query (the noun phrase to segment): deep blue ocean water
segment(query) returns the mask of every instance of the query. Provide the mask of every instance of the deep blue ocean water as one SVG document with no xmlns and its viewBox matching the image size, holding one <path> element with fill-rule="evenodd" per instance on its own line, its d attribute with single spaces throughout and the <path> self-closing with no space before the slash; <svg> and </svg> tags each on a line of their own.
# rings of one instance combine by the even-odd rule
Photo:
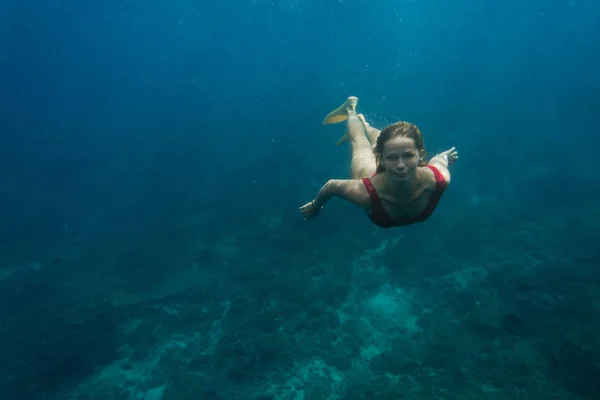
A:
<svg viewBox="0 0 600 400">
<path fill-rule="evenodd" d="M 390 0 L 255 0 L 216 2 L 137 0 L 20 2 L 7 0 L 0 5 L 0 400 L 108 399 L 131 400 L 228 399 L 600 399 L 600 218 L 598 164 L 600 93 L 600 3 L 589 0 L 519 2 Z M 430 156 L 456 145 L 461 157 L 451 168 L 452 182 L 433 216 L 424 223 L 396 229 L 378 229 L 360 209 L 334 198 L 316 219 L 304 222 L 297 208 L 312 199 L 327 180 L 349 178 L 349 146 L 335 146 L 345 127 L 320 124 L 324 116 L 350 96 L 359 97 L 358 110 L 378 129 L 401 119 L 419 125 Z"/>
</svg>

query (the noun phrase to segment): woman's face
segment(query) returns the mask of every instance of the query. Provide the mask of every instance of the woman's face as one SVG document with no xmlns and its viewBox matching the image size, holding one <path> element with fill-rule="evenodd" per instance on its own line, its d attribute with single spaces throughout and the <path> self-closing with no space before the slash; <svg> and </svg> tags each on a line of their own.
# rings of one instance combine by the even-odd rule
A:
<svg viewBox="0 0 600 400">
<path fill-rule="evenodd" d="M 385 143 L 381 161 L 381 165 L 385 168 L 386 173 L 394 180 L 399 181 L 405 181 L 414 177 L 419 163 L 419 154 L 413 139 L 399 136 L 390 139 Z"/>
</svg>

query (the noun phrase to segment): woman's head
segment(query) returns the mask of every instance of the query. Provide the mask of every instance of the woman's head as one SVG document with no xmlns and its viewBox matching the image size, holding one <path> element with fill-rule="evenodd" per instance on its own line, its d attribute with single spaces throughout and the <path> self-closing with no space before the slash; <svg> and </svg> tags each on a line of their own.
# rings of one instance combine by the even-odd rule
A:
<svg viewBox="0 0 600 400">
<path fill-rule="evenodd" d="M 398 122 L 389 126 L 382 130 L 376 144 L 375 151 L 378 164 L 377 167 L 377 173 L 388 171 L 395 178 L 402 180 L 414 176 L 418 166 L 425 166 L 427 163 L 423 137 L 418 127 L 414 124 L 406 122 Z"/>
</svg>

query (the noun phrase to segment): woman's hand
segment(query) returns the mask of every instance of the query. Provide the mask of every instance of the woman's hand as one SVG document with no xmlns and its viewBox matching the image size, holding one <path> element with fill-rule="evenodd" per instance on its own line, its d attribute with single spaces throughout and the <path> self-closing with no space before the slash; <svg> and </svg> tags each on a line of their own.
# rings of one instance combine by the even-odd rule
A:
<svg viewBox="0 0 600 400">
<path fill-rule="evenodd" d="M 306 220 L 316 217 L 319 214 L 322 209 L 322 207 L 317 207 L 315 204 L 314 200 L 304 205 L 299 208 L 304 217 L 305 221 Z"/>
<path fill-rule="evenodd" d="M 452 148 L 443 152 L 442 152 L 435 156 L 435 157 L 439 157 L 444 159 L 446 162 L 448 166 L 453 164 L 458 158 L 458 154 L 454 146 Z"/>
</svg>

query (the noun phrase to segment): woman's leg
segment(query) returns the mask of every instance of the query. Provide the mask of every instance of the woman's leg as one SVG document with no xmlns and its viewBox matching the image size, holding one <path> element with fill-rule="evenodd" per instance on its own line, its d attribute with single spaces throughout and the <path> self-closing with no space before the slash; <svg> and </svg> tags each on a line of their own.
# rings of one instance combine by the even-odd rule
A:
<svg viewBox="0 0 600 400">
<path fill-rule="evenodd" d="M 325 124 L 346 121 L 346 134 L 338 141 L 338 145 L 350 140 L 352 148 L 351 169 L 353 179 L 358 179 L 366 177 L 370 177 L 375 173 L 376 167 L 376 163 L 371 144 L 365 134 L 365 127 L 356 113 L 356 107 L 358 100 L 356 97 L 349 97 L 344 104 L 333 111 L 324 119 Z"/>
<path fill-rule="evenodd" d="M 351 143 L 352 149 L 351 170 L 353 179 L 358 179 L 370 177 L 376 172 L 376 161 L 371 144 L 365 134 L 365 129 L 354 109 L 348 111 L 348 118 L 346 122 L 347 132 L 346 134 L 349 138 Z"/>
<path fill-rule="evenodd" d="M 381 131 L 378 129 L 373 127 L 367 122 L 362 114 L 358 114 L 357 116 L 361 121 L 363 125 L 367 135 L 369 141 L 374 151 L 375 148 Z"/>
</svg>

